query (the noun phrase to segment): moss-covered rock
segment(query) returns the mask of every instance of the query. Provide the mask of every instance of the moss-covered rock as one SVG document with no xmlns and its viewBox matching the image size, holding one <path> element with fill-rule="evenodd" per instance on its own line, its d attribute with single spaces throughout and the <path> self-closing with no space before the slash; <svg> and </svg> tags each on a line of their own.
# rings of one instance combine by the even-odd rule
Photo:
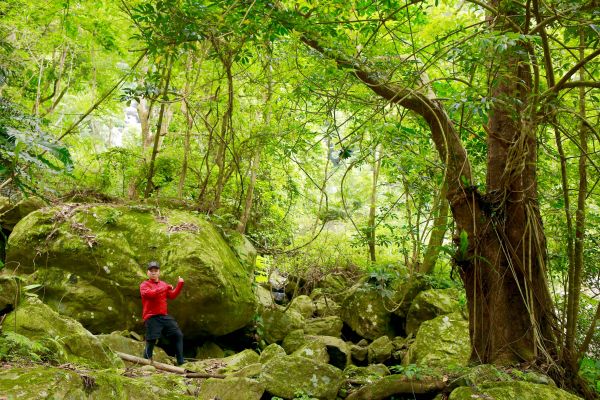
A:
<svg viewBox="0 0 600 400">
<path fill-rule="evenodd" d="M 262 314 L 265 309 L 269 309 L 276 308 L 277 304 L 274 301 L 270 291 L 262 286 L 256 285 L 254 288 L 254 293 L 256 301 L 257 306 L 256 311 L 258 314 Z"/>
<path fill-rule="evenodd" d="M 263 339 L 268 343 L 274 343 L 283 340 L 291 331 L 302 328 L 304 324 L 304 318 L 297 311 L 290 309 L 286 310 L 282 307 L 278 306 L 275 308 L 269 309 L 265 309 L 262 314 L 263 332 Z"/>
<path fill-rule="evenodd" d="M 91 372 L 80 372 L 46 366 L 34 366 L 25 368 L 9 368 L 0 370 L 0 393 L 10 399 L 86 400 L 103 400 L 107 399 L 124 400 L 160 400 L 191 399 L 192 397 L 186 395 L 187 387 L 182 377 L 156 375 L 148 378 L 130 378 L 122 376 L 113 371 Z"/>
<path fill-rule="evenodd" d="M 347 398 L 349 400 L 361 400 L 384 399 L 391 398 L 395 395 L 410 394 L 411 398 L 415 398 L 415 394 L 427 394 L 427 398 L 431 398 L 431 396 L 445 388 L 446 384 L 440 377 L 422 377 L 418 381 L 413 377 L 408 377 L 405 375 L 396 374 L 386 376 L 368 383 L 357 390 L 352 392 Z"/>
<path fill-rule="evenodd" d="M 352 330 L 362 337 L 372 340 L 382 336 L 393 336 L 393 330 L 391 324 L 391 314 L 386 307 L 386 300 L 378 289 L 368 283 L 362 282 L 352 287 L 348 292 L 341 304 L 341 318 Z"/>
<path fill-rule="evenodd" d="M 328 316 L 330 317 L 315 318 L 307 320 L 304 326 L 304 330 L 306 334 L 313 335 L 323 335 L 328 336 L 341 337 L 341 334 L 343 326 L 343 321 L 337 316 Z"/>
<path fill-rule="evenodd" d="M 261 353 L 259 361 L 263 364 L 267 362 L 269 360 L 274 357 L 282 356 L 287 355 L 285 351 L 280 345 L 276 344 L 271 344 L 264 348 Z"/>
<path fill-rule="evenodd" d="M 259 355 L 254 351 L 250 349 L 246 349 L 239 353 L 237 353 L 227 357 L 219 359 L 209 359 L 198 361 L 185 363 L 183 367 L 190 371 L 199 372 L 216 372 L 220 374 L 232 374 L 240 370 L 249 365 L 259 363 Z"/>
<path fill-rule="evenodd" d="M 336 337 L 321 335 L 306 335 L 303 330 L 294 330 L 283 341 L 282 346 L 287 354 L 293 354 L 300 349 L 307 347 L 312 348 L 316 348 L 320 346 L 325 346 L 328 355 L 329 363 L 343 370 L 347 365 L 351 364 L 351 354 L 350 345 L 341 339 Z M 313 342 L 318 344 L 316 345 L 312 345 Z"/>
<path fill-rule="evenodd" d="M 393 350 L 393 345 L 391 340 L 386 336 L 382 336 L 371 343 L 368 347 L 368 360 L 369 364 L 375 364 L 384 362 L 390 358 Z"/>
<path fill-rule="evenodd" d="M 460 306 L 458 301 L 459 293 L 458 289 L 430 289 L 421 292 L 415 297 L 409 309 L 406 321 L 406 333 L 415 335 L 422 322 L 432 319 L 438 316 L 460 311 Z"/>
<path fill-rule="evenodd" d="M 577 396 L 552 386 L 520 381 L 514 381 L 510 382 L 501 382 L 485 383 L 475 387 L 460 387 L 452 391 L 448 400 L 471 400 L 474 398 L 486 398 L 498 400 L 512 400 L 516 399 L 523 400 L 546 400 L 550 399 L 557 400 L 577 400 L 581 398 Z"/>
<path fill-rule="evenodd" d="M 313 302 L 315 306 L 315 312 L 316 316 L 321 317 L 335 316 L 339 316 L 341 312 L 341 308 L 339 304 L 333 300 L 330 296 L 324 295 L 317 295 L 313 297 Z"/>
<path fill-rule="evenodd" d="M 349 284 L 348 280 L 344 276 L 337 274 L 327 274 L 317 283 L 316 287 L 324 290 L 322 291 L 328 293 L 334 297 L 342 293 L 352 285 L 352 283 Z"/>
<path fill-rule="evenodd" d="M 272 395 L 282 397 L 288 399 L 293 399 L 297 393 L 302 393 L 319 399 L 328 400 L 334 400 L 344 380 L 342 371 L 335 367 L 302 357 L 294 356 L 274 357 L 263 365 L 263 369 L 261 373 L 260 380 L 265 386 L 267 392 Z"/>
<path fill-rule="evenodd" d="M 307 335 L 305 339 L 312 341 L 316 341 L 323 344 L 326 348 L 329 355 L 329 363 L 343 370 L 346 366 L 351 364 L 351 353 L 349 344 L 337 337 L 318 335 Z"/>
<path fill-rule="evenodd" d="M 0 393 L 10 399 L 22 399 L 26 400 L 35 399 L 54 399 L 77 400 L 87 398 L 81 378 L 77 373 L 73 371 L 44 366 L 29 368 L 13 368 L 0 370 Z"/>
<path fill-rule="evenodd" d="M 291 354 L 303 345 L 307 341 L 306 336 L 303 329 L 297 329 L 290 332 L 284 339 L 282 343 L 283 348 L 287 354 Z"/>
<path fill-rule="evenodd" d="M 485 383 L 504 381 L 509 381 L 513 380 L 510 375 L 491 364 L 483 364 L 472 367 L 474 368 L 466 368 L 455 380 L 455 386 L 476 386 Z"/>
<path fill-rule="evenodd" d="M 110 334 L 99 335 L 95 336 L 106 346 L 114 352 L 121 352 L 135 356 L 142 357 L 145 347 L 145 342 L 140 341 L 124 336 L 119 332 L 114 332 Z M 155 347 L 153 354 L 154 361 L 169 364 L 174 364 L 171 359 L 164 350 L 158 347 Z"/>
<path fill-rule="evenodd" d="M 45 205 L 44 201 L 37 197 L 29 197 L 21 200 L 16 203 L 11 203 L 7 197 L 0 197 L 0 224 L 2 228 L 11 231 L 19 221 L 32 212 L 44 207 Z"/>
<path fill-rule="evenodd" d="M 364 346 L 357 344 L 352 344 L 350 347 L 352 358 L 358 362 L 361 363 L 366 360 L 367 360 L 368 352 L 368 346 Z"/>
<path fill-rule="evenodd" d="M 262 365 L 259 361 L 259 363 L 255 363 L 247 365 L 235 372 L 228 376 L 236 377 L 240 377 L 253 379 L 258 380 L 262 369 Z"/>
<path fill-rule="evenodd" d="M 454 314 L 443 315 L 422 323 L 415 340 L 410 349 L 407 356 L 403 361 L 404 366 L 414 362 L 415 364 L 430 367 L 464 366 L 468 363 L 471 349 L 468 327 L 468 323 L 463 317 L 461 313 L 452 313 Z"/>
<path fill-rule="evenodd" d="M 345 368 L 343 372 L 346 379 L 351 380 L 356 384 L 365 385 L 373 382 L 384 376 L 390 375 L 389 369 L 383 364 L 374 364 L 362 367 L 351 365 Z"/>
<path fill-rule="evenodd" d="M 186 283 L 180 296 L 169 304 L 169 311 L 177 320 L 186 337 L 210 335 L 220 336 L 244 327 L 254 316 L 255 298 L 252 288 L 252 274 L 242 265 L 217 231 L 201 215 L 188 211 L 163 209 L 147 206 L 80 205 L 69 204 L 58 207 L 45 208 L 31 213 L 16 225 L 8 241 L 7 260 L 20 262 L 22 272 L 32 274 L 36 281 L 44 285 L 44 301 L 63 314 L 75 317 L 94 333 L 105 333 L 123 329 L 141 329 L 141 303 L 139 299 L 139 285 L 146 277 L 146 263 L 153 258 L 161 263 L 162 280 L 174 284 L 178 276 L 184 277 Z"/>
<path fill-rule="evenodd" d="M 14 308 L 18 305 L 20 298 L 21 293 L 22 279 L 19 277 L 14 275 L 10 275 L 0 275 L 0 310 L 4 309 L 10 305 Z"/>
<path fill-rule="evenodd" d="M 202 344 L 196 351 L 196 359 L 200 360 L 218 358 L 224 358 L 224 351 L 218 345 L 211 341 L 207 341 Z"/>
<path fill-rule="evenodd" d="M 184 377 L 172 374 L 157 374 L 155 373 L 144 376 L 134 377 L 126 377 L 112 371 L 101 371 L 91 372 L 88 377 L 92 379 L 93 386 L 85 390 L 89 400 L 103 400 L 108 399 L 131 400 L 164 400 L 190 399 L 197 398 L 187 395 L 196 391 L 196 382 L 186 383 Z"/>
<path fill-rule="evenodd" d="M 327 364 L 330 360 L 326 345 L 319 341 L 313 340 L 309 340 L 303 344 L 300 348 L 293 352 L 292 355 L 296 356 L 305 357 L 321 363 Z"/>
<path fill-rule="evenodd" d="M 254 272 L 256 262 L 257 252 L 255 248 L 245 235 L 243 235 L 236 231 L 229 230 L 225 232 L 224 237 L 230 247 L 240 263 L 250 275 Z"/>
<path fill-rule="evenodd" d="M 429 280 L 421 275 L 415 274 L 401 280 L 397 280 L 393 283 L 394 291 L 393 302 L 398 305 L 394 308 L 394 313 L 402 318 L 406 318 L 411 305 L 415 297 L 421 292 L 432 288 Z"/>
<path fill-rule="evenodd" d="M 15 332 L 34 340 L 39 341 L 46 346 L 54 349 L 58 355 L 62 355 L 66 361 L 91 366 L 108 368 L 113 367 L 123 367 L 122 361 L 107 347 L 103 345 L 101 341 L 84 328 L 80 323 L 68 317 L 60 315 L 37 299 L 33 298 L 21 304 L 18 309 L 7 316 L 3 329 L 9 332 Z"/>
<path fill-rule="evenodd" d="M 301 295 L 293 298 L 289 307 L 289 308 L 296 311 L 300 314 L 307 319 L 312 317 L 316 309 L 314 304 L 312 300 L 309 296 L 305 295 Z"/>
<path fill-rule="evenodd" d="M 265 390 L 264 385 L 252 379 L 237 377 L 229 377 L 225 379 L 217 379 L 211 378 L 202 382 L 200 389 L 197 395 L 197 399 L 215 399 L 217 398 L 221 400 L 238 400 L 242 399 L 247 400 L 260 400 Z"/>
</svg>

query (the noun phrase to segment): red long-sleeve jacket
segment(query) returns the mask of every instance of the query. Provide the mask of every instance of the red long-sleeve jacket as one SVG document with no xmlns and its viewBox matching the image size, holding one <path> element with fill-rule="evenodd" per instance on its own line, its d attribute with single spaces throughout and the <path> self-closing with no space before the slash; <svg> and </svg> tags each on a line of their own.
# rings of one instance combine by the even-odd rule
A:
<svg viewBox="0 0 600 400">
<path fill-rule="evenodd" d="M 183 282 L 178 282 L 177 286 L 172 291 L 169 284 L 162 281 L 155 282 L 149 279 L 140 284 L 140 291 L 142 299 L 143 315 L 143 319 L 144 321 L 155 315 L 167 315 L 167 298 L 174 299 L 178 296 L 183 286 Z"/>
</svg>

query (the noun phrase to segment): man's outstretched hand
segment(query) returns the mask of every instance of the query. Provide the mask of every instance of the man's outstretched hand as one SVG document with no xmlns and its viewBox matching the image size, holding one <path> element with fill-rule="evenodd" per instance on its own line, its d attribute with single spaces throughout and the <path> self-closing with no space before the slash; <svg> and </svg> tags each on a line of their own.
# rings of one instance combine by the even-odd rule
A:
<svg viewBox="0 0 600 400">
<path fill-rule="evenodd" d="M 183 283 L 184 281 L 184 280 L 180 275 L 178 278 L 178 283 Z"/>
</svg>

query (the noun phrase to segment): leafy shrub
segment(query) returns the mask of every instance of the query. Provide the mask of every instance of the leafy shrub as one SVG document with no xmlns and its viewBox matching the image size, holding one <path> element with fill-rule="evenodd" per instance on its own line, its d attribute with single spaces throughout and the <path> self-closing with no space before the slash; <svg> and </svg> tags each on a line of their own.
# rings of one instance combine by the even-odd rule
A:
<svg viewBox="0 0 600 400">
<path fill-rule="evenodd" d="M 600 359 L 585 358 L 581 361 L 580 368 L 580 374 L 590 385 L 599 395 L 600 393 Z"/>
<path fill-rule="evenodd" d="M 9 361 L 13 362 L 18 361 L 27 361 L 31 360 L 35 362 L 50 361 L 54 361 L 54 352 L 47 347 L 40 343 L 32 340 L 22 335 L 12 332 L 6 332 L 0 336 L 0 361 Z"/>
</svg>

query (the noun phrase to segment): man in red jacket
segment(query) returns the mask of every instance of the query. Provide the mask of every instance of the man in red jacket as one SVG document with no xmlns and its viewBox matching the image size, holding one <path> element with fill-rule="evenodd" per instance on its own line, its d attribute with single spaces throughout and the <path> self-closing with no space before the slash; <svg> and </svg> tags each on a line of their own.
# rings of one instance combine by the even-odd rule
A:
<svg viewBox="0 0 600 400">
<path fill-rule="evenodd" d="M 184 363 L 183 352 L 183 335 L 175 319 L 167 314 L 167 298 L 174 299 L 178 296 L 183 286 L 184 282 L 183 278 L 179 277 L 177 285 L 175 288 L 171 285 L 159 280 L 160 268 L 158 261 L 152 261 L 148 264 L 147 275 L 149 279 L 141 283 L 140 290 L 142 301 L 144 323 L 146 327 L 146 346 L 144 352 L 144 358 L 148 359 L 152 359 L 153 349 L 158 339 L 163 336 L 175 342 L 177 364 L 180 365 Z"/>
</svg>

